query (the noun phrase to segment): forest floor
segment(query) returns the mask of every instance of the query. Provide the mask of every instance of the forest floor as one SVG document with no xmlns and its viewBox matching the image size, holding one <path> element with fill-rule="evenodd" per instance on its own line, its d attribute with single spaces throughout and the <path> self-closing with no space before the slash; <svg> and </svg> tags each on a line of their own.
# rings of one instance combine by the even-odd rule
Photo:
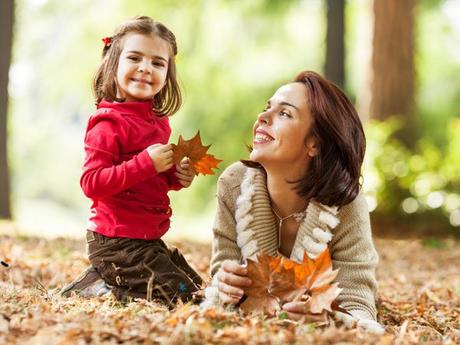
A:
<svg viewBox="0 0 460 345">
<path fill-rule="evenodd" d="M 0 258 L 3 262 L 0 268 L 0 344 L 120 344 L 301 344 L 460 344 L 460 242 L 452 239 L 432 240 L 406 240 L 376 239 L 376 245 L 380 255 L 380 263 L 377 273 L 379 284 L 379 321 L 387 328 L 384 335 L 369 334 L 357 329 L 347 330 L 333 323 L 325 326 L 291 321 L 287 319 L 243 315 L 239 312 L 221 309 L 202 310 L 197 306 L 189 304 L 180 304 L 173 311 L 153 302 L 140 301 L 124 304 L 118 302 L 111 296 L 87 299 L 77 297 L 61 298 L 57 293 L 60 287 L 73 280 L 88 264 L 85 254 L 85 246 L 82 241 L 66 239 L 45 240 L 40 238 L 0 235 Z M 209 244 L 175 243 L 191 263 L 203 276 L 207 276 L 210 253 Z"/>
</svg>

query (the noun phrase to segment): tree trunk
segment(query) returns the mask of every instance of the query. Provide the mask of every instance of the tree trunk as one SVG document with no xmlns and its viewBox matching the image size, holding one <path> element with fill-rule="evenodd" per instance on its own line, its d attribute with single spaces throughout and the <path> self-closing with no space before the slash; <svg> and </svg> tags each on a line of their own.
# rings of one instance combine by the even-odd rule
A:
<svg viewBox="0 0 460 345">
<path fill-rule="evenodd" d="M 13 29 L 14 5 L 14 0 L 1 0 L 0 3 L 0 219 L 11 219 L 10 194 L 9 177 L 7 157 L 7 121 L 8 99 L 8 76 L 11 58 Z"/>
<path fill-rule="evenodd" d="M 416 123 L 413 112 L 414 107 L 414 18 L 415 0 L 374 0 L 374 28 L 372 62 L 371 97 L 369 104 L 369 117 L 380 120 L 384 120 L 393 115 L 400 115 L 404 121 L 403 128 L 397 136 L 409 147 L 413 147 L 417 137 Z"/>
<path fill-rule="evenodd" d="M 345 0 L 327 0 L 327 24 L 326 49 L 325 76 L 343 89 L 345 80 L 344 65 L 345 58 L 344 47 L 344 33 L 345 29 L 344 22 L 344 16 Z"/>
</svg>

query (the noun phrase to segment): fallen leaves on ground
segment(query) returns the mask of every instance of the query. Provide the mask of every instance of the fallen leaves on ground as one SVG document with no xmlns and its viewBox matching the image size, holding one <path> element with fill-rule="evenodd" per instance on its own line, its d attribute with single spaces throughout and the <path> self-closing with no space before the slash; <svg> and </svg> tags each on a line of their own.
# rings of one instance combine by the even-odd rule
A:
<svg viewBox="0 0 460 345">
<path fill-rule="evenodd" d="M 273 316 L 282 309 L 282 305 L 288 302 L 305 300 L 308 313 L 321 314 L 324 310 L 332 312 L 333 302 L 341 291 L 337 283 L 332 283 L 337 276 L 338 270 L 333 270 L 329 250 L 325 249 L 316 259 L 311 259 L 305 251 L 302 263 L 297 263 L 281 256 L 272 257 L 266 254 L 259 254 L 256 261 L 249 259 L 247 264 L 248 276 L 252 280 L 252 285 L 245 289 L 246 298 L 241 305 L 242 310 L 249 312 L 261 312 Z"/>
<path fill-rule="evenodd" d="M 197 176 L 198 174 L 209 175 L 214 175 L 214 172 L 211 170 L 217 168 L 218 163 L 222 161 L 207 153 L 208 150 L 211 145 L 205 146 L 202 144 L 200 135 L 199 130 L 196 135 L 192 138 L 188 140 L 184 140 L 180 134 L 177 145 L 173 144 L 173 160 L 175 164 L 178 164 L 184 157 L 188 157 L 192 163 L 192 168 Z"/>
<path fill-rule="evenodd" d="M 387 333 L 382 335 L 367 334 L 358 329 L 347 330 L 333 324 L 325 328 L 275 317 L 270 318 L 260 315 L 245 315 L 239 312 L 221 308 L 202 310 L 197 306 L 188 304 L 178 306 L 172 311 L 157 303 L 142 300 L 125 304 L 119 303 L 110 296 L 86 299 L 77 297 L 61 298 L 56 293 L 60 287 L 68 283 L 88 265 L 83 241 L 58 239 L 50 240 L 35 238 L 0 235 L 0 259 L 10 267 L 0 266 L 0 344 L 112 344 L 116 343 L 137 344 L 288 344 L 395 344 L 460 344 L 460 273 L 457 266 L 460 261 L 460 242 L 446 239 L 444 248 L 436 249 L 424 247 L 421 240 L 377 240 L 376 244 L 380 255 L 380 263 L 377 273 L 380 288 L 378 305 L 380 322 L 386 327 Z M 205 277 L 209 268 L 210 246 L 190 243 L 176 243 L 195 269 Z"/>
</svg>

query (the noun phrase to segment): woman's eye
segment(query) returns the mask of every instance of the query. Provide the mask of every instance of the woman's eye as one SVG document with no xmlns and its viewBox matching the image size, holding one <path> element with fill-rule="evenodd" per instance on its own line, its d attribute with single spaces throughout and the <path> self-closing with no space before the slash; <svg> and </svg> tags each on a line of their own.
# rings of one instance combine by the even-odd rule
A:
<svg viewBox="0 0 460 345">
<path fill-rule="evenodd" d="M 291 118 L 292 116 L 288 113 L 284 111 L 282 111 L 278 114 L 280 114 L 280 116 Z"/>
</svg>

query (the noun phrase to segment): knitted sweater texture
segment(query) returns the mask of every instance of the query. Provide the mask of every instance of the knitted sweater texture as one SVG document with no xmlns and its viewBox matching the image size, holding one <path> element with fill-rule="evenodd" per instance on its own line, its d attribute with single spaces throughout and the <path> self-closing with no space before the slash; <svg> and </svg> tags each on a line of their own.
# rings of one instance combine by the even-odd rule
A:
<svg viewBox="0 0 460 345">
<path fill-rule="evenodd" d="M 329 246 L 334 269 L 340 269 L 336 279 L 343 290 L 338 298 L 340 304 L 358 318 L 376 320 L 375 298 L 377 285 L 375 277 L 375 269 L 378 262 L 378 255 L 373 244 L 367 204 L 363 196 L 359 194 L 354 201 L 339 210 L 335 207 L 330 207 L 313 200 L 309 202 L 306 215 L 301 222 L 290 257 L 294 261 L 301 262 L 305 250 L 311 258 L 315 258 Z M 226 169 L 219 178 L 217 190 L 218 205 L 213 228 L 213 238 L 211 268 L 211 276 L 215 275 L 224 260 L 254 259 L 261 252 L 271 255 L 278 255 L 278 235 L 277 222 L 271 208 L 265 173 L 257 169 L 246 167 L 238 161 Z M 216 277 L 206 291 L 206 304 L 219 303 Z"/>
</svg>

